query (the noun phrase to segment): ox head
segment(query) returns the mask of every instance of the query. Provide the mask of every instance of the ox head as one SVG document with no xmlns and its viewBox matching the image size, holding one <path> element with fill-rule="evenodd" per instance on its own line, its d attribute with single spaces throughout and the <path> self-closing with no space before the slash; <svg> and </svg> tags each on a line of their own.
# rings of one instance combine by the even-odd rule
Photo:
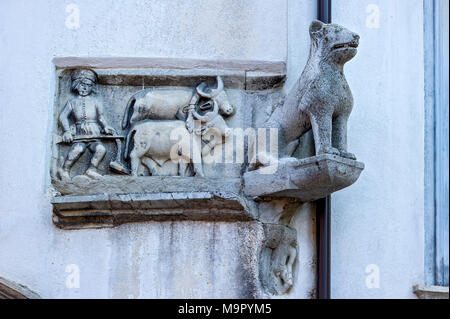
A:
<svg viewBox="0 0 450 319">
<path fill-rule="evenodd" d="M 216 103 L 219 109 L 220 113 L 226 116 L 232 115 L 235 111 L 235 107 L 230 104 L 228 97 L 225 91 L 224 92 L 224 87 L 222 79 L 220 76 L 217 76 L 217 88 L 207 88 L 206 84 L 207 83 L 203 82 L 197 86 L 196 90 L 199 95 L 205 98 L 208 98 L 212 100 Z"/>
</svg>

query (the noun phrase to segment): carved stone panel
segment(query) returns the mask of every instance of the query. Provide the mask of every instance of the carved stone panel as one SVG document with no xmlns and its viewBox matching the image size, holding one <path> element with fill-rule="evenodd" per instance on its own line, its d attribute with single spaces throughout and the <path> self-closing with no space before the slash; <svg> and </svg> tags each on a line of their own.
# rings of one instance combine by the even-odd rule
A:
<svg viewBox="0 0 450 319">
<path fill-rule="evenodd" d="M 239 132 L 252 127 L 253 104 L 247 102 L 254 98 L 255 92 L 266 92 L 265 96 L 279 96 L 280 85 L 284 80 L 284 67 L 278 67 L 279 74 L 273 64 L 261 65 L 257 63 L 215 63 L 220 69 L 199 69 L 190 63 L 180 60 L 177 69 L 175 61 L 171 60 L 167 64 L 174 68 L 151 68 L 148 61 L 141 62 L 148 68 L 107 68 L 96 60 L 75 67 L 63 59 L 56 59 L 56 89 L 52 141 L 51 177 L 56 197 L 53 199 L 55 224 L 63 228 L 108 227 L 132 220 L 160 220 L 178 218 L 220 220 L 257 218 L 252 205 L 242 192 L 242 177 L 247 157 L 245 140 Z M 169 200 L 172 196 L 177 203 L 166 208 L 182 212 L 176 215 L 164 213 L 159 205 L 162 199 Z M 217 204 L 216 198 L 227 198 L 226 202 L 247 203 L 232 209 Z M 146 204 L 130 214 L 135 208 L 133 198 L 142 198 L 141 194 L 151 194 L 145 199 Z M 204 210 L 209 204 L 211 208 L 209 214 L 183 214 L 184 209 Z M 111 205 L 111 198 L 120 198 L 121 205 Z M 268 67 L 269 72 L 257 71 L 262 67 Z M 251 82 L 247 82 L 248 72 L 252 72 Z M 186 193 L 187 200 L 176 199 Z M 271 99 L 264 103 L 270 108 Z M 157 66 L 161 66 L 162 61 L 156 60 Z"/>
<path fill-rule="evenodd" d="M 230 125 L 243 126 L 241 105 L 243 96 L 237 89 L 243 84 L 236 83 L 236 79 L 243 78 L 243 74 L 231 73 L 220 76 L 192 74 L 190 78 L 182 73 L 177 77 L 175 72 L 168 70 L 166 75 L 152 71 L 144 74 L 141 69 L 133 74 L 131 70 L 116 70 L 66 69 L 57 71 L 58 87 L 55 106 L 53 147 L 52 178 L 62 181 L 70 181 L 81 178 L 98 178 L 111 175 L 154 176 L 178 176 L 239 177 L 241 169 L 240 165 L 211 165 L 207 163 L 200 164 L 202 157 L 214 152 L 215 148 L 224 147 L 227 142 L 227 135 Z M 185 149 L 174 150 L 181 152 L 180 158 L 181 168 L 171 154 L 181 138 L 189 135 L 193 141 Z M 189 155 L 197 159 L 198 163 L 189 163 Z M 208 138 L 214 135 L 216 139 L 208 144 Z"/>
</svg>

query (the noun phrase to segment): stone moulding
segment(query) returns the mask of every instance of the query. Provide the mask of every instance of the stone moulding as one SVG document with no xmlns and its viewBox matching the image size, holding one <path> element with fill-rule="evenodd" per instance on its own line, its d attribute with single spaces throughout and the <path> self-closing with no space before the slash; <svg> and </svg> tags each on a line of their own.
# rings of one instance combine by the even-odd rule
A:
<svg viewBox="0 0 450 319">
<path fill-rule="evenodd" d="M 69 181 L 64 181 L 57 179 L 53 179 L 52 183 L 55 189 L 62 195 L 90 195 L 103 194 L 140 193 L 162 193 L 193 192 L 207 192 L 218 193 L 222 192 L 239 194 L 242 189 L 242 183 L 240 178 L 208 178 L 192 177 L 170 176 L 144 176 L 140 177 L 130 176 L 119 176 L 106 175 L 99 178 L 89 178 L 82 175 L 73 178 Z"/>
<path fill-rule="evenodd" d="M 56 57 L 52 60 L 56 68 L 80 68 L 78 67 L 107 69 L 114 68 L 150 68 L 173 69 L 210 69 L 233 70 L 243 70 L 255 72 L 286 73 L 286 63 L 282 61 L 241 60 L 232 60 L 222 59 L 218 60 L 196 59 L 164 58 L 138 57 Z"/>
<path fill-rule="evenodd" d="M 191 85 L 214 75 L 223 75 L 228 88 L 234 88 L 239 87 L 246 90 L 263 90 L 282 85 L 286 76 L 286 63 L 282 61 L 225 60 L 212 60 L 165 58 L 91 57 L 57 57 L 52 60 L 57 69 L 90 68 L 96 69 L 99 75 L 100 84 L 116 84 L 142 85 L 143 76 L 147 77 L 144 85 Z"/>
<path fill-rule="evenodd" d="M 274 174 L 261 174 L 259 170 L 252 171 L 244 173 L 244 192 L 247 196 L 256 197 L 261 196 L 284 197 L 292 197 L 297 198 L 304 202 L 313 201 L 326 196 L 331 193 L 349 186 L 355 182 L 364 168 L 364 164 L 360 162 L 340 157 L 335 155 L 324 154 L 303 159 L 295 160 L 291 158 L 287 159 L 281 159 L 278 164 L 278 171 Z"/>
<path fill-rule="evenodd" d="M 24 285 L 8 280 L 4 278 L 0 277 L 0 299 L 41 299 L 41 297 L 36 293 L 32 291 Z"/>
<path fill-rule="evenodd" d="M 53 220 L 56 226 L 65 229 L 113 227 L 128 222 L 187 220 L 206 221 L 249 221 L 257 218 L 257 213 L 253 205 L 242 196 L 234 193 L 192 192 L 187 193 L 179 192 L 169 193 L 140 193 L 57 196 L 52 199 L 54 214 Z"/>
<path fill-rule="evenodd" d="M 184 70 L 164 69 L 156 69 L 96 69 L 99 84 L 104 85 L 126 85 L 139 87 L 143 86 L 147 87 L 164 86 L 176 87 L 180 86 L 187 87 L 195 87 L 202 82 L 212 82 L 209 84 L 214 85 L 214 79 L 219 75 L 224 80 L 224 84 L 227 89 L 245 89 L 246 80 L 245 71 L 240 70 L 221 70 L 199 69 Z M 277 79 L 277 74 L 260 74 L 260 82 L 267 83 L 266 77 Z"/>
<path fill-rule="evenodd" d="M 418 296 L 419 299 L 449 299 L 449 287 L 447 286 L 431 286 L 419 285 L 415 285 L 413 288 L 414 293 Z"/>
</svg>

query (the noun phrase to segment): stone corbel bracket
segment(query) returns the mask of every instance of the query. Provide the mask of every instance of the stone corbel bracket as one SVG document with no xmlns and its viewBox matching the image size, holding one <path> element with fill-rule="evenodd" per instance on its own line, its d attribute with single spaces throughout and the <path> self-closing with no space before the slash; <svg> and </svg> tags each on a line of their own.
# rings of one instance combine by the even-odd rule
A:
<svg viewBox="0 0 450 319">
<path fill-rule="evenodd" d="M 251 171 L 244 174 L 244 193 L 249 196 L 254 197 L 260 196 L 283 197 L 291 197 L 296 198 L 304 202 L 313 201 L 328 195 L 351 185 L 356 181 L 364 168 L 364 163 L 340 157 L 335 155 L 324 154 L 303 159 L 281 159 L 277 164 L 276 172 L 273 174 L 265 174 L 260 170 Z"/>
<path fill-rule="evenodd" d="M 155 193 L 151 194 L 145 193 L 107 194 L 64 196 L 53 197 L 52 201 L 54 213 L 53 220 L 56 226 L 65 229 L 95 228 L 112 227 L 129 222 L 160 221 L 185 220 L 210 221 L 249 221 L 257 218 L 257 212 L 253 204 L 240 195 L 232 193 L 198 192 L 172 192 L 170 193 Z"/>
<path fill-rule="evenodd" d="M 32 291 L 24 285 L 8 280 L 4 278 L 0 277 L 0 299 L 41 299 L 41 297 L 36 293 Z"/>
</svg>

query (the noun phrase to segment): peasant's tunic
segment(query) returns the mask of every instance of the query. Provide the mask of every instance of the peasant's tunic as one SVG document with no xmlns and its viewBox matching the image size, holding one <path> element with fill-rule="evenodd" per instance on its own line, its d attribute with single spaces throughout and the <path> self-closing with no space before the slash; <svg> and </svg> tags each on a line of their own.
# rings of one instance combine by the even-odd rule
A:
<svg viewBox="0 0 450 319">
<path fill-rule="evenodd" d="M 90 96 L 84 96 L 86 97 L 79 96 L 68 101 L 68 106 L 72 111 L 72 113 L 75 119 L 75 136 L 93 137 L 97 137 L 101 135 L 101 128 L 98 122 L 98 114 L 97 110 L 101 107 L 98 100 Z"/>
</svg>

